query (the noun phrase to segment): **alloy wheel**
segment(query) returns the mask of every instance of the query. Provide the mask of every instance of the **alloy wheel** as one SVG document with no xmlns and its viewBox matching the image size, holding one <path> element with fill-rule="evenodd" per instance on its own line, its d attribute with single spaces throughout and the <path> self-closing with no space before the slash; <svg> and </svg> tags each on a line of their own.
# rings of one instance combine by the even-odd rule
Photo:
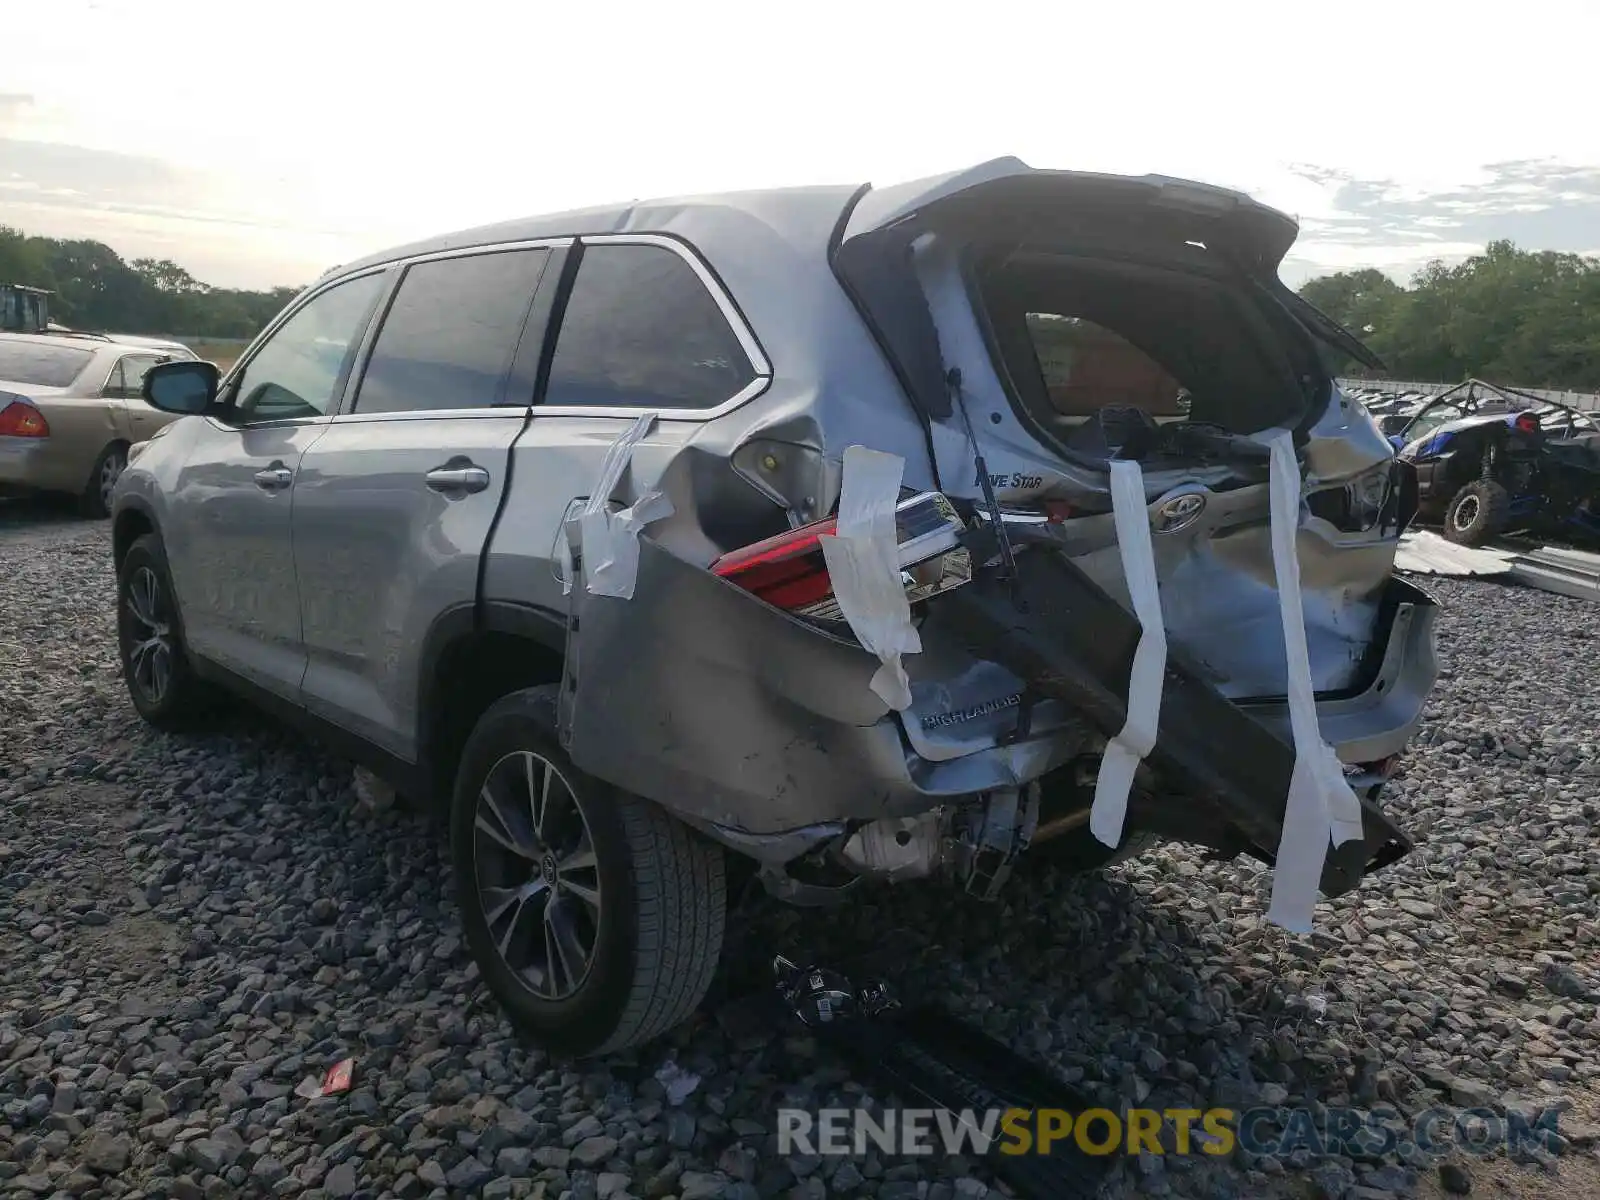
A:
<svg viewBox="0 0 1600 1200">
<path fill-rule="evenodd" d="M 1476 496 L 1470 495 L 1463 498 L 1458 504 L 1453 515 L 1453 523 L 1456 530 L 1463 532 L 1467 531 L 1478 517 L 1480 509 L 1480 501 Z"/>
<path fill-rule="evenodd" d="M 598 940 L 602 903 L 598 864 L 588 823 L 570 782 L 555 765 L 533 751 L 518 751 L 500 758 L 490 769 L 479 792 L 474 820 L 474 881 L 477 899 L 499 958 L 535 996 L 548 1001 L 561 1001 L 575 994 L 589 974 Z"/>
<path fill-rule="evenodd" d="M 161 584 L 154 571 L 148 567 L 140 567 L 130 578 L 124 605 L 130 621 L 127 660 L 130 677 L 148 702 L 159 705 L 164 699 L 171 684 L 174 649 Z"/>
<path fill-rule="evenodd" d="M 121 453 L 113 451 L 106 455 L 101 465 L 97 483 L 99 496 L 102 508 L 109 513 L 111 507 L 114 489 L 126 465 L 124 457 Z"/>
</svg>

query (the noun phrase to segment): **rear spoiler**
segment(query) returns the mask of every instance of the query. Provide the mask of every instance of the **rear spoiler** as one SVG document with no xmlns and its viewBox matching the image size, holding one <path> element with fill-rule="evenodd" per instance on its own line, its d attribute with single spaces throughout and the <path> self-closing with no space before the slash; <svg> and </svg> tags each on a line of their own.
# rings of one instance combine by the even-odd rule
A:
<svg viewBox="0 0 1600 1200">
<path fill-rule="evenodd" d="M 1018 159 L 998 159 L 969 170 L 857 195 L 841 218 L 831 249 L 833 272 L 865 320 L 926 427 L 953 414 L 937 328 L 911 264 L 913 240 L 934 225 L 983 234 L 1002 229 L 1015 236 L 1034 227 L 1080 233 L 1110 219 L 1137 237 L 1159 230 L 1165 238 L 1198 242 L 1226 258 L 1284 305 L 1310 335 L 1336 348 L 1370 369 L 1388 371 L 1380 359 L 1347 330 L 1282 285 L 1276 271 L 1299 231 L 1293 219 L 1238 192 L 1159 176 L 1125 177 L 1089 173 L 1034 170 Z"/>
</svg>

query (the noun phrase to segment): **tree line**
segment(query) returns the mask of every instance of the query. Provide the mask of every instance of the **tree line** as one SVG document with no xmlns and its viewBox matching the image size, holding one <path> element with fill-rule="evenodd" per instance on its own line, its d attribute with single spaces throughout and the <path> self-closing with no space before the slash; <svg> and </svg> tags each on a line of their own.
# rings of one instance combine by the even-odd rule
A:
<svg viewBox="0 0 1600 1200">
<path fill-rule="evenodd" d="M 1337 273 L 1308 281 L 1299 291 L 1305 299 L 1352 331 L 1384 360 L 1392 379 L 1451 382 L 1474 376 L 1511 386 L 1592 391 L 1600 390 L 1600 259 L 1569 253 L 1525 251 L 1505 240 L 1490 242 L 1484 252 L 1451 267 L 1437 261 L 1427 264 L 1403 287 L 1376 269 Z"/>
<path fill-rule="evenodd" d="M 1384 359 L 1393 378 L 1451 382 L 1475 376 L 1516 386 L 1600 391 L 1600 259 L 1570 253 L 1524 251 L 1509 241 L 1493 241 L 1481 253 L 1453 266 L 1436 261 L 1421 269 L 1405 287 L 1373 268 L 1313 278 L 1300 289 L 1302 296 L 1355 333 Z M 103 242 L 30 236 L 0 225 L 0 281 L 50 289 L 52 318 L 77 328 L 221 338 L 252 338 L 298 291 L 292 287 L 258 291 L 210 287 L 170 260 L 135 259 L 128 263 Z"/>
<path fill-rule="evenodd" d="M 299 290 L 292 287 L 262 291 L 211 287 L 195 278 L 173 261 L 143 258 L 126 261 L 109 246 L 94 240 L 67 240 L 27 235 L 16 229 L 0 226 L 0 283 L 22 284 L 52 290 L 49 305 L 51 320 L 74 328 L 124 333 L 234 339 L 253 337 Z"/>
</svg>

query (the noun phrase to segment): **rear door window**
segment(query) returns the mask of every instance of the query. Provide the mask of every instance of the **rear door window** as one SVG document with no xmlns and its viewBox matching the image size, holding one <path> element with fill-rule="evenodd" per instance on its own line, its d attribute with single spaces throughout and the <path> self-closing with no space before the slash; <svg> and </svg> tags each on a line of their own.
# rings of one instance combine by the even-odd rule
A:
<svg viewBox="0 0 1600 1200">
<path fill-rule="evenodd" d="M 566 307 L 543 403 L 550 406 L 590 406 L 708 410 L 734 399 L 759 376 L 732 325 L 696 270 L 676 251 L 656 244 L 587 244 Z"/>
<path fill-rule="evenodd" d="M 491 408 L 502 400 L 501 392 L 549 253 L 545 248 L 530 248 L 420 262 L 408 267 L 378 334 L 357 392 L 355 412 L 366 414 Z"/>
</svg>

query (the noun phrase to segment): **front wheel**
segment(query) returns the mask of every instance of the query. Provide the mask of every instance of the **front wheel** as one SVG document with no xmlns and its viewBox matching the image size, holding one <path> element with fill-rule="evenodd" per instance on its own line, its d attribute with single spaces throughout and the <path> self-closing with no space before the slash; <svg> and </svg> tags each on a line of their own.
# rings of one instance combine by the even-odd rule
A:
<svg viewBox="0 0 1600 1200">
<path fill-rule="evenodd" d="M 1444 515 L 1443 532 L 1448 540 L 1465 546 L 1481 546 L 1505 531 L 1510 521 L 1511 498 L 1509 492 L 1500 484 L 1488 479 L 1480 479 L 1466 484 L 1451 499 Z"/>
<path fill-rule="evenodd" d="M 726 909 L 723 851 L 649 801 L 619 792 L 579 772 L 561 748 L 556 733 L 556 687 L 540 687 L 515 693 L 497 702 L 481 717 L 463 752 L 452 801 L 451 840 L 456 886 L 469 946 L 490 989 L 515 1023 L 555 1054 L 573 1056 L 613 1052 L 650 1041 L 688 1018 L 707 992 L 720 955 Z"/>
</svg>

